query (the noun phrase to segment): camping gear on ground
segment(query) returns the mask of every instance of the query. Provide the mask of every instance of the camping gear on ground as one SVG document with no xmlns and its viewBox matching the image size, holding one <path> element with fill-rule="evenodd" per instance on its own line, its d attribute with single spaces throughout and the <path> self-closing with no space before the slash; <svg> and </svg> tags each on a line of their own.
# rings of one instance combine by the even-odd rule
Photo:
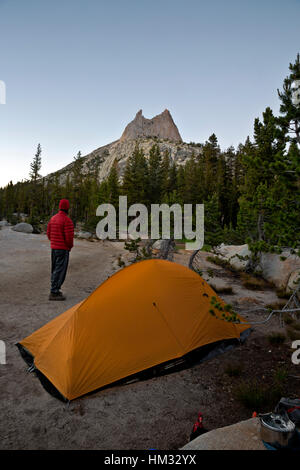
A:
<svg viewBox="0 0 300 470">
<path fill-rule="evenodd" d="M 71 400 L 125 378 L 130 377 L 154 367 L 222 342 L 241 340 L 241 335 L 250 327 L 235 322 L 225 321 L 210 313 L 212 296 L 218 303 L 219 307 L 224 308 L 225 304 L 209 285 L 198 274 L 184 266 L 164 260 L 153 259 L 135 263 L 119 271 L 105 281 L 83 301 L 69 309 L 17 344 L 23 358 L 30 364 L 34 364 L 36 373 L 54 390 L 67 400 Z M 244 321 L 238 315 L 237 320 Z"/>
<path fill-rule="evenodd" d="M 207 432 L 209 432 L 204 428 L 203 423 L 203 416 L 201 412 L 199 412 L 198 415 L 197 420 L 193 426 L 193 428 L 192 432 L 190 436 L 190 441 L 191 441 L 197 437 Z"/>
<path fill-rule="evenodd" d="M 300 427 L 300 399 L 294 399 L 286 398 L 282 397 L 275 409 L 275 412 L 281 412 L 283 409 L 287 413 L 289 418 L 295 425 Z"/>
<path fill-rule="evenodd" d="M 279 413 L 272 412 L 270 413 L 260 415 L 260 421 L 261 427 L 260 432 L 261 438 L 263 442 L 268 449 L 299 449 L 300 440 L 296 428 L 295 424 L 290 420 L 286 412 L 283 410 Z"/>
</svg>

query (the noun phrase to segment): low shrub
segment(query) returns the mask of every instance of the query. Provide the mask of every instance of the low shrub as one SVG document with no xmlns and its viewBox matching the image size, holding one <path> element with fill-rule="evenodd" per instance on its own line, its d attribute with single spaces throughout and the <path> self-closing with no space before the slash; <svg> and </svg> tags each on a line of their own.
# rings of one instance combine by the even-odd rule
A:
<svg viewBox="0 0 300 470">
<path fill-rule="evenodd" d="M 220 258 L 217 256 L 210 256 L 206 257 L 206 259 L 207 261 L 222 267 L 225 268 L 232 269 L 232 267 L 229 262 L 225 259 Z"/>
<path fill-rule="evenodd" d="M 288 376 L 288 370 L 284 368 L 279 368 L 275 371 L 274 376 L 274 382 L 279 386 L 280 386 L 286 383 Z"/>
<path fill-rule="evenodd" d="M 288 336 L 291 341 L 299 340 L 300 338 L 300 331 L 297 331 L 291 327 L 287 327 L 286 329 L 287 333 Z"/>
<path fill-rule="evenodd" d="M 284 343 L 286 339 L 286 336 L 283 334 L 279 332 L 275 332 L 268 335 L 268 340 L 270 344 L 275 345 L 279 345 Z"/>
<path fill-rule="evenodd" d="M 248 289 L 253 290 L 263 290 L 270 287 L 270 284 L 262 278 L 257 276 L 252 276 L 248 274 L 244 273 L 241 273 L 241 277 L 243 286 Z"/>
<path fill-rule="evenodd" d="M 233 287 L 227 286 L 223 286 L 219 287 L 216 287 L 215 290 L 217 293 L 224 294 L 229 294 L 227 295 L 231 294 L 231 295 L 235 294 L 235 293 L 232 288 Z"/>
<path fill-rule="evenodd" d="M 267 308 L 271 310 L 280 310 L 284 307 L 285 303 L 286 302 L 274 302 L 276 303 L 268 304 L 264 307 Z"/>
<path fill-rule="evenodd" d="M 294 323 L 294 319 L 292 318 L 290 314 L 286 313 L 287 314 L 284 314 L 283 318 L 284 322 L 286 325 L 290 325 Z"/>
<path fill-rule="evenodd" d="M 234 295 L 235 293 L 232 288 L 233 287 L 227 286 L 222 286 L 218 287 L 212 283 L 209 283 L 210 287 L 217 293 L 222 294 Z"/>
<path fill-rule="evenodd" d="M 225 372 L 228 376 L 233 377 L 237 377 L 241 376 L 243 370 L 243 366 L 242 364 L 232 363 L 228 363 L 225 368 Z"/>
<path fill-rule="evenodd" d="M 262 412 L 266 412 L 272 410 L 276 405 L 280 399 L 283 392 L 282 387 L 275 383 L 271 386 L 267 387 L 259 384 L 255 381 L 248 383 L 245 382 L 240 384 L 236 389 L 235 394 L 235 398 L 243 405 L 248 409 L 255 411 Z"/>
<path fill-rule="evenodd" d="M 277 297 L 283 299 L 289 299 L 291 295 L 291 294 L 286 292 L 285 289 L 277 289 L 276 292 Z"/>
</svg>

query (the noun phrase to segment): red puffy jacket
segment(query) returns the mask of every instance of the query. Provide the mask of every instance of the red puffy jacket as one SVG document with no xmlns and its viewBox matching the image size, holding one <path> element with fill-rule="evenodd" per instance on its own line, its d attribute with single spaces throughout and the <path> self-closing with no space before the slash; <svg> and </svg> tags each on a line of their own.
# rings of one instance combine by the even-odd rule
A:
<svg viewBox="0 0 300 470">
<path fill-rule="evenodd" d="M 62 249 L 70 251 L 73 246 L 74 230 L 74 226 L 71 220 L 64 211 L 60 210 L 57 214 L 52 217 L 49 222 L 47 228 L 47 235 L 51 243 L 51 249 Z"/>
</svg>

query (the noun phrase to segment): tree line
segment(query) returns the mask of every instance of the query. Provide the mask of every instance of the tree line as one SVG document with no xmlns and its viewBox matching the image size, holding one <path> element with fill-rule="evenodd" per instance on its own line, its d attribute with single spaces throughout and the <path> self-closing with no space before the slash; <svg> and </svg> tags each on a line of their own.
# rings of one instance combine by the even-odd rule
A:
<svg viewBox="0 0 300 470">
<path fill-rule="evenodd" d="M 30 168 L 30 179 L 15 184 L 10 183 L 0 190 L 0 217 L 16 224 L 21 213 L 28 214 L 28 220 L 37 231 L 46 224 L 49 218 L 57 209 L 59 200 L 64 197 L 70 200 L 71 208 L 70 215 L 76 224 L 81 224 L 85 229 L 94 231 L 99 219 L 96 215 L 96 207 L 104 202 L 113 204 L 117 209 L 120 194 L 128 197 L 128 204 L 141 203 L 150 208 L 153 203 L 205 204 L 205 243 L 213 246 L 222 242 L 235 244 L 248 243 L 253 251 L 272 251 L 288 245 L 298 251 L 300 243 L 300 108 L 293 99 L 292 83 L 300 79 L 300 58 L 298 53 L 295 63 L 289 65 L 290 73 L 284 81 L 283 90 L 278 92 L 281 103 L 279 116 L 275 116 L 268 106 L 260 118 L 255 119 L 253 139 L 247 138 L 244 144 L 221 151 L 215 133 L 203 144 L 197 144 L 201 149 L 200 154 L 190 156 L 184 165 L 176 165 L 167 151 L 162 154 L 157 143 L 153 145 L 147 158 L 138 143 L 129 157 L 121 179 L 117 161 L 114 162 L 107 178 L 99 183 L 99 162 L 88 162 L 83 172 L 84 159 L 79 152 L 75 158 L 71 170 L 61 183 L 58 173 L 45 179 L 40 176 L 42 148 L 39 144 Z"/>
</svg>

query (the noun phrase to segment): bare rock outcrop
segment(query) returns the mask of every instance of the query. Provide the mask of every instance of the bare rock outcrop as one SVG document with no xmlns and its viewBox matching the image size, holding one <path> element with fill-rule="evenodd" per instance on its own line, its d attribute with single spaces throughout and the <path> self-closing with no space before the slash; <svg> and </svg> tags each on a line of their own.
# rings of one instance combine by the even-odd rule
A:
<svg viewBox="0 0 300 470">
<path fill-rule="evenodd" d="M 99 169 L 98 173 L 99 181 L 103 181 L 108 175 L 113 165 L 117 162 L 120 179 L 123 176 L 127 161 L 132 154 L 137 144 L 143 151 L 146 158 L 149 158 L 151 148 L 154 144 L 158 145 L 162 156 L 167 152 L 171 161 L 178 165 L 185 165 L 186 161 L 193 155 L 197 158 L 202 152 L 202 148 L 201 144 L 190 143 L 190 144 L 183 142 L 176 126 L 169 111 L 166 110 L 151 119 L 147 119 L 142 115 L 142 111 L 138 112 L 134 120 L 127 125 L 120 139 L 98 148 L 83 157 L 83 162 L 82 175 L 86 174 L 91 169 Z M 46 181 L 55 177 L 58 177 L 60 183 L 65 184 L 67 176 L 72 174 L 73 162 L 56 172 L 46 176 Z"/>
<path fill-rule="evenodd" d="M 296 286 L 293 281 L 296 281 L 297 272 L 300 273 L 300 257 L 296 255 L 291 253 L 291 250 L 286 249 L 279 255 L 271 253 L 262 253 L 260 263 L 261 264 L 263 277 L 267 280 L 274 283 L 276 287 L 290 290 L 294 290 Z M 290 278 L 293 273 L 292 280 Z"/>
<path fill-rule="evenodd" d="M 300 257 L 293 253 L 291 249 L 285 248 L 280 255 L 275 253 L 261 253 L 259 262 L 256 270 L 261 273 L 264 279 L 274 284 L 279 289 L 285 289 L 289 292 L 295 289 L 299 285 L 300 275 Z M 251 256 L 251 253 L 248 248 L 247 244 L 238 246 L 221 244 L 216 250 L 219 257 L 228 261 L 236 269 L 245 269 Z"/>
<path fill-rule="evenodd" d="M 126 127 L 122 135 L 120 140 L 123 141 L 127 139 L 136 139 L 142 137 L 156 137 L 160 139 L 168 139 L 174 142 L 182 142 L 182 139 L 170 113 L 166 108 L 162 113 L 150 119 L 145 118 L 142 113 L 142 110 L 138 111 L 133 121 L 130 122 Z"/>
<path fill-rule="evenodd" d="M 249 249 L 247 244 L 243 245 L 225 245 L 223 242 L 216 250 L 217 254 L 222 258 L 230 262 L 231 265 L 236 269 L 241 270 L 245 269 L 248 263 L 251 253 Z"/>
</svg>

